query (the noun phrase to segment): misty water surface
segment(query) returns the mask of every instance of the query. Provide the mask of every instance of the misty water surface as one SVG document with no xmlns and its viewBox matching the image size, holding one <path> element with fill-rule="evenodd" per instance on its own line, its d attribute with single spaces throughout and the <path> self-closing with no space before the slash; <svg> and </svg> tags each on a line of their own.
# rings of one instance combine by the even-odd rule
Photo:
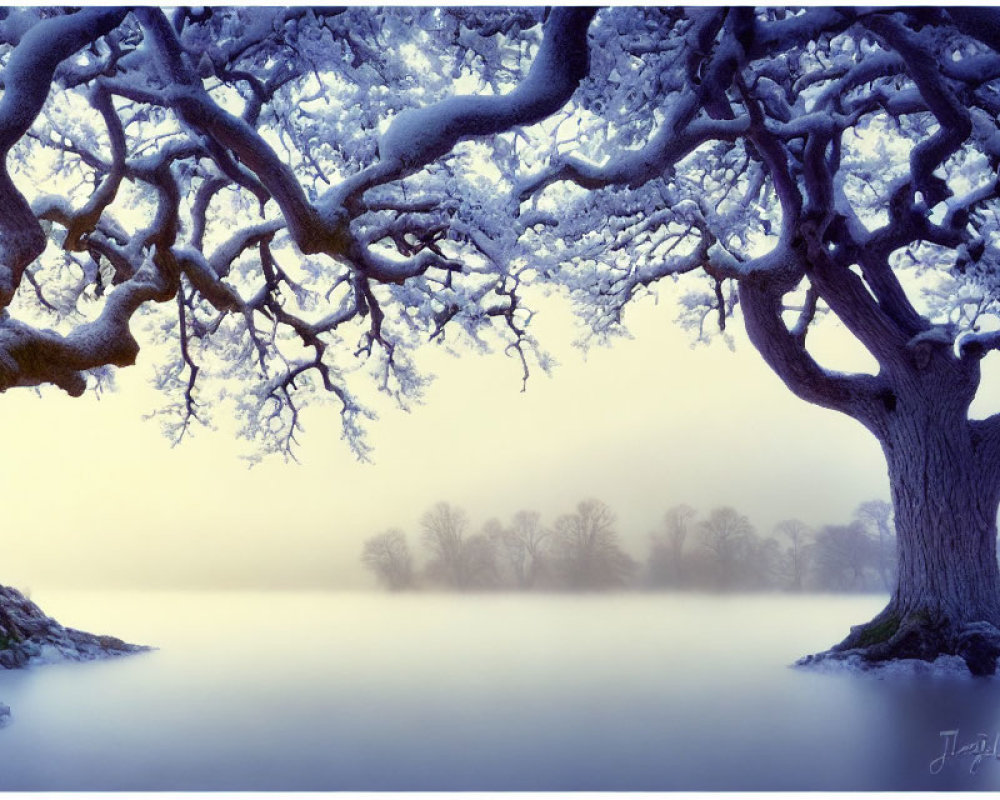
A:
<svg viewBox="0 0 1000 800">
<path fill-rule="evenodd" d="M 878 610 L 884 598 L 678 595 L 566 596 L 471 596 L 310 593 L 36 594 L 34 600 L 66 623 L 161 646 L 157 652 L 101 663 L 57 665 L 0 674 L 0 698 L 13 708 L 13 721 L 0 732 L 0 790 L 211 790 L 688 790 L 983 789 L 1000 787 L 1000 761 L 987 759 L 970 775 L 971 757 L 950 758 L 937 776 L 928 767 L 943 750 L 942 730 L 959 729 L 962 741 L 1000 730 L 1000 681 L 921 676 L 890 680 L 788 669 L 795 656 L 820 649 Z"/>
</svg>

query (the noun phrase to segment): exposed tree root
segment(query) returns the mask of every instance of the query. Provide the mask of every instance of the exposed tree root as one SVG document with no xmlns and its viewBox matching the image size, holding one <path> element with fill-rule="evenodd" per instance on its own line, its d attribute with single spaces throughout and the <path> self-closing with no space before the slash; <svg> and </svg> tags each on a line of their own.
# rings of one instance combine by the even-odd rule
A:
<svg viewBox="0 0 1000 800">
<path fill-rule="evenodd" d="M 972 674 L 978 676 L 989 676 L 995 674 L 1000 653 L 1000 628 L 988 621 L 955 622 L 944 616 L 925 611 L 913 611 L 901 614 L 891 605 L 869 622 L 852 628 L 850 634 L 840 643 L 827 651 L 806 656 L 795 663 L 800 666 L 813 665 L 823 661 L 859 660 L 862 664 L 874 667 L 894 660 L 915 659 L 931 662 L 943 655 L 957 656 L 963 659 Z"/>
</svg>

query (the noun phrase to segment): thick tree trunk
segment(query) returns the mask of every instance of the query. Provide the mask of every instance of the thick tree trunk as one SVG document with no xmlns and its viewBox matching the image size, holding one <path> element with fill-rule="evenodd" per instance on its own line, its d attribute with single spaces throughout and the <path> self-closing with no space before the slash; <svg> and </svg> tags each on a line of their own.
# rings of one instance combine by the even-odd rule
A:
<svg viewBox="0 0 1000 800">
<path fill-rule="evenodd" d="M 792 289 L 789 282 L 741 280 L 740 300 L 748 335 L 767 363 L 795 394 L 809 402 L 836 410 L 857 419 L 879 439 L 887 459 L 897 526 L 898 577 L 888 606 L 870 622 L 853 628 L 845 640 L 827 652 L 800 659 L 800 665 L 828 659 L 860 658 L 866 664 L 904 658 L 932 660 L 941 655 L 960 655 L 974 674 L 994 674 L 1000 649 L 1000 579 L 997 562 L 997 511 L 1000 500 L 1000 423 L 993 417 L 988 424 L 971 423 L 967 414 L 980 382 L 979 358 L 955 353 L 951 340 L 938 338 L 913 309 L 885 284 L 878 303 L 860 277 L 828 259 L 825 248 L 810 248 L 811 282 L 820 296 L 880 363 L 879 375 L 834 373 L 821 367 L 805 349 L 805 333 L 811 318 L 800 319 L 792 330 L 784 323 L 782 296 Z M 879 276 L 880 261 L 868 259 L 869 274 L 885 283 L 887 273 Z"/>
<path fill-rule="evenodd" d="M 963 656 L 973 674 L 993 674 L 1000 651 L 1000 572 L 997 561 L 997 511 L 1000 496 L 989 456 L 980 451 L 962 393 L 947 381 L 923 380 L 904 395 L 898 392 L 886 400 L 888 413 L 879 433 L 888 465 L 898 538 L 898 577 L 889 604 L 873 621 L 852 629 L 850 636 L 827 653 L 805 658 L 802 662 L 858 655 L 869 663 L 901 658 L 932 660 L 942 654 Z"/>
<path fill-rule="evenodd" d="M 887 451 L 891 484 L 899 539 L 898 577 L 894 600 L 898 610 L 907 613 L 922 610 L 961 620 L 981 619 L 995 623 L 1000 621 L 998 570 L 996 555 L 997 492 L 976 467 L 977 460 L 970 448 L 970 437 L 937 427 L 929 420 L 921 431 L 914 419 L 910 437 Z"/>
</svg>

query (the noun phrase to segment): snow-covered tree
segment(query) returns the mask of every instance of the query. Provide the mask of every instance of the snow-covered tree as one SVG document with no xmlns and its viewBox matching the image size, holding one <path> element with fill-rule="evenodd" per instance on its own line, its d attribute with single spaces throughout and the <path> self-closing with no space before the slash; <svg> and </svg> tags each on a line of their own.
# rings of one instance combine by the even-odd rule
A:
<svg viewBox="0 0 1000 800">
<path fill-rule="evenodd" d="M 587 71 L 587 28 L 594 10 L 552 11 L 543 27 L 541 10 L 231 8 L 118 10 L 93 8 L 67 14 L 55 9 L 5 10 L 0 32 L 5 91 L 0 108 L 0 300 L 0 389 L 53 384 L 75 395 L 107 383 L 111 368 L 133 364 L 142 338 L 162 345 L 156 381 L 171 398 L 162 415 L 175 438 L 221 405 L 241 421 L 258 454 L 292 451 L 303 405 L 329 397 L 339 405 L 346 440 L 360 457 L 368 453 L 362 424 L 372 413 L 358 394 L 378 388 L 405 404 L 419 398 L 427 380 L 411 363 L 414 345 L 438 338 L 485 347 L 492 338 L 528 364 L 535 352 L 521 298 L 521 269 L 506 260 L 511 202 L 498 204 L 492 149 L 472 140 L 535 123 L 565 106 Z"/>
<path fill-rule="evenodd" d="M 525 231 L 520 240 L 541 274 L 566 286 L 599 338 L 619 332 L 629 304 L 667 278 L 683 283 L 681 322 L 703 337 L 739 316 L 760 355 L 797 396 L 858 420 L 878 439 L 887 459 L 899 546 L 897 579 L 887 608 L 868 624 L 856 627 L 828 656 L 858 655 L 867 660 L 961 654 L 974 672 L 993 672 L 1000 646 L 1000 590 L 996 560 L 996 519 L 1000 493 L 1000 416 L 970 419 L 983 357 L 1000 345 L 998 326 L 998 214 L 1000 19 L 993 9 L 621 9 L 602 12 L 591 27 L 593 61 L 586 82 L 560 117 L 559 134 L 538 137 L 539 163 L 525 164 L 515 188 Z M 824 367 L 809 350 L 809 333 L 824 316 L 838 319 L 877 362 L 872 373 L 847 374 Z"/>
<path fill-rule="evenodd" d="M 527 287 L 565 286 L 599 340 L 620 332 L 630 303 L 676 280 L 683 324 L 705 338 L 739 317 L 763 358 L 798 397 L 855 418 L 879 440 L 887 457 L 899 546 L 898 577 L 888 608 L 834 649 L 872 659 L 959 653 L 975 672 L 993 672 L 1000 647 L 1000 589 L 995 542 L 1000 486 L 1000 416 L 970 420 L 983 357 L 997 347 L 1000 18 L 992 8 L 878 8 L 343 9 L 207 8 L 5 10 L 0 26 L 0 313 L 0 389 L 53 384 L 74 395 L 106 385 L 114 368 L 134 364 L 141 340 L 156 350 L 172 436 L 220 406 L 237 414 L 260 451 L 291 451 L 304 404 L 330 397 L 339 405 L 346 439 L 362 457 L 370 386 L 406 403 L 419 398 L 425 380 L 411 358 L 423 340 L 501 345 L 528 366 L 547 363 L 530 336 Z M 824 367 L 810 354 L 808 333 L 824 317 L 838 318 L 878 363 L 870 374 L 843 374 Z"/>
</svg>

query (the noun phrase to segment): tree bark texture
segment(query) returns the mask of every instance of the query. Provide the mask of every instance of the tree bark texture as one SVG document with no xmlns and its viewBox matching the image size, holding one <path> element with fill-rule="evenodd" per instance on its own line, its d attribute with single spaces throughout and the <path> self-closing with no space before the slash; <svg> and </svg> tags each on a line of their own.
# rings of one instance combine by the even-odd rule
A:
<svg viewBox="0 0 1000 800">
<path fill-rule="evenodd" d="M 896 412 L 891 414 L 882 446 L 886 456 L 899 541 L 898 581 L 893 598 L 897 611 L 907 613 L 923 611 L 959 620 L 985 620 L 995 624 L 1000 623 L 996 550 L 998 494 L 996 485 L 978 467 L 981 460 L 968 420 L 951 408 L 950 387 L 946 385 L 924 386 L 899 399 Z"/>
</svg>

